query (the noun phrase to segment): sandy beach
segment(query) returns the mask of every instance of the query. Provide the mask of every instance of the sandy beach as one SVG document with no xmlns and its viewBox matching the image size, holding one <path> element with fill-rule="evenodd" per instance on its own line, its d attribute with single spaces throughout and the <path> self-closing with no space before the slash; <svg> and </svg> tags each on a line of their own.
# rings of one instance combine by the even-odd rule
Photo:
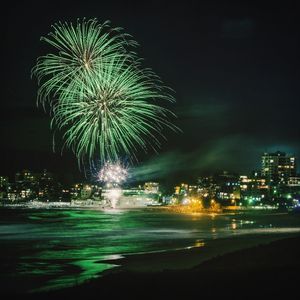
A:
<svg viewBox="0 0 300 300">
<path fill-rule="evenodd" d="M 217 257 L 243 249 L 251 248 L 260 245 L 264 245 L 277 240 L 280 240 L 287 237 L 300 236 L 299 232 L 295 234 L 291 233 L 289 234 L 259 235 L 251 235 L 220 239 L 212 240 L 205 242 L 199 242 L 199 244 L 194 247 L 171 251 L 142 254 L 125 255 L 123 259 L 107 261 L 109 263 L 116 264 L 120 264 L 120 267 L 105 271 L 106 273 L 127 271 L 144 273 L 149 272 L 159 272 L 171 270 L 188 270 L 202 263 Z"/>
<path fill-rule="evenodd" d="M 78 296 L 82 297 L 93 298 L 97 295 L 124 296 L 165 299 L 171 297 L 176 299 L 183 296 L 200 295 L 213 297 L 231 293 L 233 299 L 237 293 L 242 292 L 244 298 L 257 295 L 277 295 L 281 294 L 292 295 L 293 287 L 297 281 L 300 265 L 298 256 L 300 252 L 300 234 L 279 235 L 270 236 L 252 236 L 214 240 L 195 248 L 161 253 L 151 253 L 126 256 L 122 259 L 120 267 L 104 272 L 102 277 L 75 287 L 46 293 L 30 294 L 35 298 L 49 298 Z"/>
</svg>

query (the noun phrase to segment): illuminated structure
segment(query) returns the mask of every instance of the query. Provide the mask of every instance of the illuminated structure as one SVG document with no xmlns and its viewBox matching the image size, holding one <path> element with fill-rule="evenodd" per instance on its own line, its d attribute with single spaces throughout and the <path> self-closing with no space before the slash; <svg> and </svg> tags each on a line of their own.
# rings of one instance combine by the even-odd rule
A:
<svg viewBox="0 0 300 300">
<path fill-rule="evenodd" d="M 217 189 L 218 187 L 213 177 L 214 176 L 205 176 L 203 177 L 199 177 L 197 181 L 198 183 L 198 192 L 199 196 L 205 201 L 203 202 L 206 206 L 209 205 L 210 205 L 210 200 L 216 198 Z"/>
<path fill-rule="evenodd" d="M 269 192 L 269 187 L 266 182 L 266 179 L 258 176 L 258 173 L 255 173 L 254 176 L 240 176 L 240 187 L 241 199 L 244 200 L 245 204 L 250 205 L 254 205 L 260 203 L 268 198 Z"/>
<path fill-rule="evenodd" d="M 81 199 L 87 199 L 91 197 L 92 193 L 92 187 L 90 185 L 86 184 L 84 185 L 83 186 L 81 190 Z"/>
<path fill-rule="evenodd" d="M 0 188 L 6 188 L 8 184 L 8 177 L 6 176 L 0 176 Z"/>
<path fill-rule="evenodd" d="M 98 175 L 99 181 L 104 182 L 105 186 L 102 192 L 102 199 L 104 208 L 107 205 L 113 208 L 146 207 L 144 206 L 158 204 L 159 194 L 159 184 L 156 182 L 146 182 L 144 185 L 144 189 L 141 188 L 121 189 L 121 184 L 126 180 L 127 176 L 127 170 L 122 167 L 120 163 L 111 164 L 107 163 L 100 171 Z"/>
<path fill-rule="evenodd" d="M 159 193 L 151 193 L 141 188 L 130 188 L 124 189 L 118 188 L 118 189 L 115 188 L 111 189 L 103 189 L 102 197 L 103 196 L 102 200 L 106 206 L 106 204 L 111 205 L 111 199 L 114 198 L 117 200 L 114 207 L 119 208 L 131 208 L 144 207 L 154 205 L 159 205 Z"/>
<path fill-rule="evenodd" d="M 159 191 L 159 183 L 155 182 L 145 182 L 144 187 L 145 192 L 152 193 L 158 193 Z"/>
<path fill-rule="evenodd" d="M 54 178 L 52 173 L 49 173 L 45 168 L 42 173 L 38 176 L 39 178 L 39 190 L 38 195 L 40 199 L 41 199 L 49 200 L 49 198 L 54 198 L 59 195 L 58 194 L 57 191 L 55 193 L 54 182 Z"/>
<path fill-rule="evenodd" d="M 185 196 L 187 196 L 189 185 L 186 183 L 181 183 L 179 190 L 179 194 Z"/>
<path fill-rule="evenodd" d="M 24 170 L 15 174 L 15 183 L 10 189 L 8 196 L 11 200 L 30 200 L 38 197 L 39 187 L 39 174 L 35 174 L 28 170 Z"/>
<path fill-rule="evenodd" d="M 287 185 L 291 187 L 300 187 L 300 178 L 299 176 L 297 177 L 290 177 L 288 181 Z"/>
<path fill-rule="evenodd" d="M 65 193 L 70 200 L 72 205 L 88 206 L 89 205 L 102 206 L 102 187 L 97 184 L 80 183 L 76 183 L 71 186 L 70 189 L 64 189 L 62 194 L 63 198 Z"/>
<path fill-rule="evenodd" d="M 14 182 L 10 183 L 7 182 L 6 186 L 3 186 L 2 189 L 5 188 L 4 192 L 1 197 L 9 201 L 28 201 L 32 200 L 53 201 L 61 201 L 63 192 L 66 196 L 65 190 L 62 190 L 62 185 L 58 181 L 54 180 L 53 174 L 44 169 L 42 173 L 34 173 L 28 170 L 24 170 L 16 173 Z"/>
<path fill-rule="evenodd" d="M 71 185 L 70 191 L 71 199 L 79 199 L 81 195 L 81 191 L 83 187 L 83 184 L 79 183 L 78 183 Z"/>
<path fill-rule="evenodd" d="M 9 184 L 8 181 L 8 177 L 4 176 L 0 176 L 0 199 L 7 198 L 7 189 Z"/>
<path fill-rule="evenodd" d="M 223 205 L 235 205 L 236 203 L 240 198 L 240 194 L 239 179 L 237 175 L 236 174 L 232 174 L 226 171 L 223 171 L 223 172 L 215 175 L 213 179 L 216 187 L 216 192 L 215 196 L 218 201 Z"/>
<path fill-rule="evenodd" d="M 175 186 L 175 191 L 174 196 L 172 202 L 172 204 L 177 204 L 182 203 L 188 194 L 189 185 L 186 183 L 181 183 L 180 186 Z"/>
<path fill-rule="evenodd" d="M 272 182 L 276 184 L 278 183 L 287 184 L 289 177 L 296 177 L 296 159 L 294 156 L 290 156 L 283 152 L 278 151 L 275 153 L 264 153 L 262 156 L 262 165 L 261 172 L 263 177 L 265 177 L 268 182 Z"/>
<path fill-rule="evenodd" d="M 189 185 L 188 188 L 188 194 L 191 196 L 197 196 L 199 191 L 198 186 L 196 185 Z"/>
<path fill-rule="evenodd" d="M 37 178 L 38 178 L 37 174 L 33 174 L 31 171 L 27 170 L 22 170 L 24 171 L 18 172 L 15 175 L 15 182 L 18 183 L 32 183 L 37 182 Z"/>
</svg>

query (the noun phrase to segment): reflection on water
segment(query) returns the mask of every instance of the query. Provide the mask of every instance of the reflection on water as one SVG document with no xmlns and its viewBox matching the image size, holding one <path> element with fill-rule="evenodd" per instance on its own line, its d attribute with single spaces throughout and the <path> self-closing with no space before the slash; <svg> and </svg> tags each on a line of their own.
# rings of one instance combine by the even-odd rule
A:
<svg viewBox="0 0 300 300">
<path fill-rule="evenodd" d="M 204 247 L 205 246 L 205 242 L 202 240 L 196 240 L 195 245 L 193 246 L 198 247 Z"/>
<path fill-rule="evenodd" d="M 207 240 L 249 234 L 266 234 L 292 232 L 300 232 L 300 219 L 286 215 L 266 215 L 262 213 L 255 215 L 248 215 L 230 214 L 226 215 L 210 214 L 183 215 L 157 210 L 111 210 L 107 211 L 93 210 L 66 210 L 62 209 L 52 210 L 0 210 L 1 274 L 1 288 L 12 289 L 17 285 L 20 291 L 28 291 L 60 288 L 81 283 L 87 279 L 99 276 L 103 271 L 117 266 L 121 262 L 122 255 L 147 252 L 157 252 L 183 248 L 204 247 Z"/>
<path fill-rule="evenodd" d="M 33 292 L 64 288 L 80 284 L 89 279 L 99 277 L 96 275 L 106 270 L 118 266 L 112 264 L 98 263 L 94 260 L 84 259 L 86 260 L 81 260 L 73 262 L 74 265 L 79 267 L 83 271 L 75 275 L 73 274 L 69 274 L 63 275 L 53 279 L 49 280 L 44 286 L 30 290 Z"/>
</svg>

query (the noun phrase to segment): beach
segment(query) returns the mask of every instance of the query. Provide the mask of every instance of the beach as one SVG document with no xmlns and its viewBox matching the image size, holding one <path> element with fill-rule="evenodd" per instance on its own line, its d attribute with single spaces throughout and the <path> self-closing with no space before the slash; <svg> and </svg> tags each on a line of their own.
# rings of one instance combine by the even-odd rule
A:
<svg viewBox="0 0 300 300">
<path fill-rule="evenodd" d="M 26 295 L 32 297 L 70 296 L 80 294 L 116 293 L 133 294 L 142 288 L 164 291 L 155 296 L 163 295 L 165 290 L 169 291 L 170 295 L 178 289 L 183 292 L 186 286 L 198 278 L 197 286 L 204 281 L 207 286 L 211 284 L 208 278 L 221 284 L 233 277 L 235 283 L 250 272 L 262 270 L 267 266 L 269 270 L 273 270 L 271 275 L 281 268 L 297 268 L 297 260 L 294 265 L 289 259 L 295 259 L 297 251 L 294 240 L 299 242 L 300 230 L 300 222 L 299 215 L 279 212 L 256 212 L 217 214 L 183 214 L 168 212 L 159 209 L 131 210 L 108 212 L 89 210 L 51 210 L 14 210 L 4 211 L 0 226 L 1 250 L 1 293 L 5 295 Z M 260 272 L 252 278 L 251 283 L 260 277 Z M 273 256 L 265 255 L 270 252 L 274 252 Z M 197 291 L 193 286 L 188 290 Z M 274 261 L 267 261 L 271 257 Z"/>
<path fill-rule="evenodd" d="M 142 254 L 126 255 L 119 263 L 121 264 L 120 268 L 116 268 L 112 270 L 107 271 L 107 273 L 124 271 L 141 273 L 152 272 L 159 272 L 177 270 L 175 271 L 187 270 L 196 267 L 205 262 L 228 253 L 232 253 L 243 249 L 247 249 L 262 245 L 266 245 L 274 241 L 283 239 L 289 236 L 293 237 L 300 236 L 299 232 L 296 234 L 290 233 L 292 234 L 277 234 L 270 236 L 266 235 L 266 236 L 251 235 L 240 237 L 228 238 L 213 240 L 206 242 L 201 242 L 200 245 L 190 248 L 171 251 Z M 117 262 L 113 260 L 106 262 L 117 263 Z"/>
<path fill-rule="evenodd" d="M 196 261 L 195 257 L 202 249 L 197 248 L 160 254 L 135 255 L 125 259 L 124 265 L 119 270 L 109 271 L 102 277 L 88 282 L 79 286 L 62 290 L 32 295 L 34 297 L 50 298 L 75 296 L 93 298 L 99 295 L 145 298 L 166 299 L 187 297 L 196 295 L 214 297 L 228 296 L 235 299 L 238 293 L 241 298 L 280 296 L 278 295 L 291 296 L 297 288 L 300 268 L 299 256 L 300 250 L 300 235 L 291 237 L 278 237 L 271 240 L 260 240 L 257 245 L 257 239 L 250 239 L 242 245 L 237 245 L 236 241 L 229 239 L 214 242 L 214 247 L 222 247 L 230 251 L 225 254 L 215 256 L 209 259 L 200 259 L 202 263 L 194 265 Z M 231 251 L 231 250 L 240 248 L 240 250 Z M 230 250 L 229 245 L 233 246 Z"/>
</svg>

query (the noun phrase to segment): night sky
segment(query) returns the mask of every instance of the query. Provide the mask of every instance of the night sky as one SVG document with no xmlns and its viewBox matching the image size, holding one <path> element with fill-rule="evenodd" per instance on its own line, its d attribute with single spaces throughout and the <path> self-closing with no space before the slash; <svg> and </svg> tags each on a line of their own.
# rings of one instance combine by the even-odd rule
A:
<svg viewBox="0 0 300 300">
<path fill-rule="evenodd" d="M 26 2 L 9 1 L 1 12 L 2 32 L 2 81 L 0 131 L 1 135 L 1 162 L 0 175 L 10 175 L 19 170 L 26 168 L 38 171 L 44 168 L 63 175 L 69 182 L 85 176 L 78 170 L 76 158 L 71 152 L 65 151 L 61 157 L 59 149 L 53 154 L 49 115 L 36 107 L 37 81 L 30 74 L 38 56 L 46 54 L 49 49 L 40 41 L 40 37 L 49 33 L 51 24 L 60 21 L 74 21 L 78 18 L 96 18 L 101 22 L 110 20 L 113 27 L 122 26 L 140 45 L 138 52 L 145 60 L 145 66 L 150 67 L 161 77 L 164 83 L 175 90 L 176 103 L 171 107 L 179 117 L 174 123 L 182 129 L 183 133 L 164 132 L 168 140 L 163 142 L 159 156 L 152 153 L 142 154 L 135 174 L 140 179 L 181 180 L 195 178 L 198 174 L 211 173 L 222 169 L 246 174 L 259 167 L 261 152 L 281 150 L 296 155 L 300 160 L 300 140 L 299 106 L 300 98 L 299 71 L 300 62 L 299 57 L 299 10 L 295 3 L 287 1 L 265 5 L 242 1 L 218 3 L 214 1 L 182 1 L 178 4 L 159 1 L 149 1 L 142 3 L 127 1 L 53 1 Z"/>
</svg>

